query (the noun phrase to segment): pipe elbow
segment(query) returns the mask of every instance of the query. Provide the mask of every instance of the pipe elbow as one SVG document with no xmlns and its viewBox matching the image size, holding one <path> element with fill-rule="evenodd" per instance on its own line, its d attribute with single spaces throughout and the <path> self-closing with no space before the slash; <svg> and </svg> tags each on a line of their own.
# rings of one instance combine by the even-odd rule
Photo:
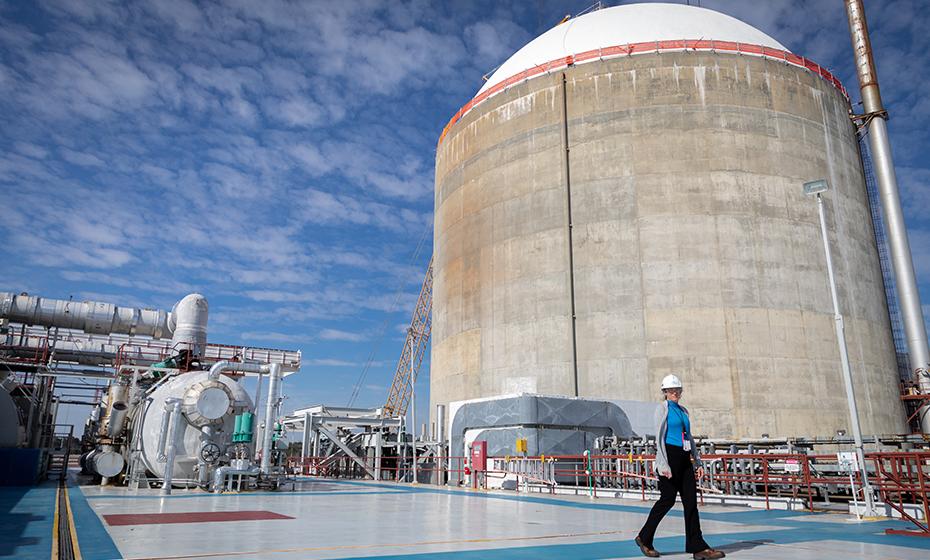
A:
<svg viewBox="0 0 930 560">
<path fill-rule="evenodd" d="M 212 380 L 216 380 L 219 376 L 223 370 L 230 369 L 232 365 L 230 361 L 222 360 L 224 361 L 219 361 L 213 364 L 210 369 L 208 374 L 208 378 Z"/>
</svg>

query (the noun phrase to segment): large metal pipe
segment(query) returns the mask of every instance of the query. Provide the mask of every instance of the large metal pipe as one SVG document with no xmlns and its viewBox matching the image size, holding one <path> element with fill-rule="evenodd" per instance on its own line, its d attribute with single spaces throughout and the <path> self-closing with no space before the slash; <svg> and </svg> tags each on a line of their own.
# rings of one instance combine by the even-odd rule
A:
<svg viewBox="0 0 930 560">
<path fill-rule="evenodd" d="M 91 301 L 78 302 L 3 292 L 0 296 L 0 317 L 18 323 L 81 330 L 88 333 L 99 334 L 116 334 L 143 335 L 159 338 L 169 335 L 171 331 L 168 326 L 168 313 L 160 310 L 120 307 L 108 303 Z"/>
<path fill-rule="evenodd" d="M 156 460 L 163 463 L 166 459 L 166 450 L 171 418 L 170 408 L 166 406 L 166 413 L 162 415 L 157 448 Z"/>
<path fill-rule="evenodd" d="M 916 376 L 922 392 L 930 394 L 930 377 L 927 372 L 930 367 L 930 354 L 918 287 L 902 209 L 887 130 L 887 114 L 883 106 L 872 52 L 863 0 L 846 0 L 846 6 L 858 77 L 876 178 L 885 221 L 901 314 L 907 342 L 911 366 Z M 921 411 L 921 425 L 923 433 L 930 433 L 930 409 L 925 405 Z"/>
<path fill-rule="evenodd" d="M 272 439 L 274 431 L 273 424 L 275 417 L 274 413 L 278 389 L 282 374 L 282 367 L 280 363 L 258 364 L 222 361 L 212 365 L 209 375 L 212 380 L 218 377 L 223 370 L 242 371 L 256 373 L 267 373 L 269 378 L 268 395 L 266 401 L 266 407 L 264 425 L 261 439 L 262 443 L 261 450 L 261 472 L 267 475 L 270 471 L 270 456 Z"/>
<path fill-rule="evenodd" d="M 213 434 L 214 432 L 213 427 L 208 425 L 201 428 L 201 438 L 198 455 L 198 483 L 202 486 L 209 482 L 208 471 L 208 464 L 205 457 L 204 450 L 212 441 Z"/>
<path fill-rule="evenodd" d="M 207 340 L 208 304 L 206 298 L 199 294 L 189 294 L 176 303 L 169 316 L 168 326 L 172 333 L 172 348 L 176 351 L 187 348 L 194 355 L 199 356 L 203 355 Z"/>
<path fill-rule="evenodd" d="M 181 415 L 182 405 L 182 399 L 168 399 L 166 402 L 166 412 L 170 409 L 171 424 L 169 440 L 166 455 L 166 461 L 163 481 L 162 494 L 167 495 L 171 493 L 172 480 L 178 442 L 183 432 L 183 420 Z"/>
<path fill-rule="evenodd" d="M 436 404 L 436 440 L 441 444 L 445 442 L 446 432 L 446 421 L 445 416 L 446 410 L 446 406 L 442 404 Z"/>
<path fill-rule="evenodd" d="M 120 436 L 123 431 L 129 408 L 125 402 L 117 401 L 110 406 L 107 423 L 107 435 L 110 439 L 114 439 Z"/>
<path fill-rule="evenodd" d="M 268 365 L 269 371 L 269 377 L 268 394 L 266 402 L 265 421 L 265 426 L 263 432 L 262 443 L 261 472 L 265 474 L 270 474 L 270 460 L 272 437 L 274 432 L 273 423 L 275 418 L 274 413 L 278 389 L 281 378 L 281 365 L 276 363 Z"/>
</svg>

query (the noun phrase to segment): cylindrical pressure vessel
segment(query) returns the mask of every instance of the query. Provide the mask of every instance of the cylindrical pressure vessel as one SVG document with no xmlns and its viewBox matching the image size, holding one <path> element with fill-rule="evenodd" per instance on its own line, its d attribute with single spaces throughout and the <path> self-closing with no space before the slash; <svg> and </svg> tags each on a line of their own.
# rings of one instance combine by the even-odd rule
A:
<svg viewBox="0 0 930 560">
<path fill-rule="evenodd" d="M 232 443 L 236 415 L 244 410 L 250 410 L 252 406 L 250 397 L 238 382 L 224 375 L 212 381 L 205 370 L 176 376 L 157 388 L 150 396 L 150 403 L 139 412 L 141 416 L 132 429 L 142 429 L 142 458 L 147 469 L 160 478 L 165 474 L 165 459 L 159 457 L 159 440 L 163 426 L 163 418 L 167 414 L 165 404 L 167 399 L 180 398 L 182 407 L 180 437 L 176 444 L 176 456 L 172 479 L 176 481 L 197 478 L 194 468 L 199 463 L 199 454 L 202 444 L 202 427 L 211 426 L 210 440 L 224 450 Z"/>
<path fill-rule="evenodd" d="M 831 436 L 849 422 L 816 201 L 803 195 L 803 182 L 826 178 L 832 190 L 825 194 L 829 232 L 863 430 L 867 433 L 900 433 L 904 428 L 894 349 L 866 187 L 848 100 L 840 82 L 827 71 L 742 22 L 711 10 L 676 4 L 632 4 L 595 11 L 550 30 L 507 60 L 444 130 L 436 154 L 432 350 L 430 384 L 432 405 L 521 392 L 641 401 L 660 401 L 659 380 L 672 373 L 684 379 L 685 398 L 700 433 L 716 437 Z"/>
</svg>

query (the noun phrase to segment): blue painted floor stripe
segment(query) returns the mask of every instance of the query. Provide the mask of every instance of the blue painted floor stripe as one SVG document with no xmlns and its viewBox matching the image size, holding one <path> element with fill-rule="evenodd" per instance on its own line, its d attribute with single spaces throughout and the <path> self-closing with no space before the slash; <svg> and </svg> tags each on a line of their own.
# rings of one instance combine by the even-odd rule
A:
<svg viewBox="0 0 930 560">
<path fill-rule="evenodd" d="M 69 494 L 76 532 L 83 560 L 109 560 L 124 558 L 119 551 L 100 519 L 90 506 L 79 486 L 69 486 Z"/>
<path fill-rule="evenodd" d="M 45 483 L 35 487 L 0 487 L 0 557 L 9 557 L 25 560 L 47 560 L 51 553 L 56 491 L 57 484 Z"/>
</svg>

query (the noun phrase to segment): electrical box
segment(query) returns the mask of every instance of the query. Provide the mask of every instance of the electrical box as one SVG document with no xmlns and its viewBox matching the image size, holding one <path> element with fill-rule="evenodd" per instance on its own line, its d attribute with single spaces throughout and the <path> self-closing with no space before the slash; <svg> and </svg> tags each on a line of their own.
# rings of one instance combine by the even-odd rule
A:
<svg viewBox="0 0 930 560">
<path fill-rule="evenodd" d="M 476 473 L 488 470 L 487 469 L 487 441 L 476 441 L 472 444 L 471 457 L 471 461 L 472 471 Z"/>
<path fill-rule="evenodd" d="M 528 444 L 526 438 L 518 438 L 516 441 L 516 452 L 526 454 L 528 451 Z"/>
</svg>

